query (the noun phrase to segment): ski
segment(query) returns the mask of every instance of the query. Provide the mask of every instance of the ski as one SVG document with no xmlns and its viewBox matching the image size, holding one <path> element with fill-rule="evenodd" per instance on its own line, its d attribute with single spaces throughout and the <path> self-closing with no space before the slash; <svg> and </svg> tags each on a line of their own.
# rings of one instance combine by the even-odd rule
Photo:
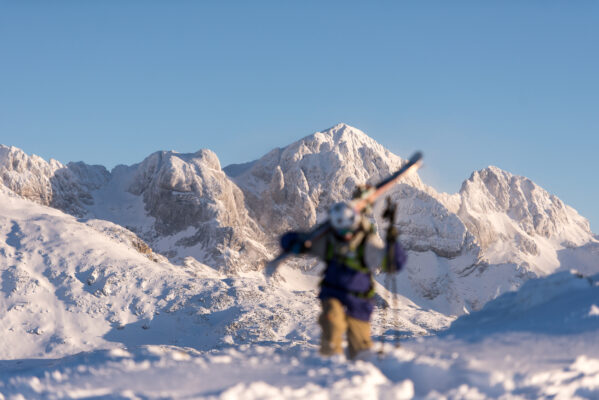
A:
<svg viewBox="0 0 599 400">
<path fill-rule="evenodd" d="M 360 197 L 351 201 L 350 203 L 358 213 L 362 212 L 365 208 L 371 205 L 403 177 L 408 173 L 417 169 L 421 164 L 423 156 L 421 152 L 416 152 L 410 158 L 400 169 L 374 186 L 367 188 Z M 330 227 L 330 222 L 326 220 L 311 230 L 306 236 L 304 243 L 305 247 L 310 247 L 313 241 L 321 237 L 329 231 Z M 265 268 L 265 273 L 267 277 L 272 276 L 281 262 L 293 253 L 289 252 L 281 252 L 279 255 L 268 263 Z"/>
<path fill-rule="evenodd" d="M 354 200 L 354 207 L 357 212 L 361 212 L 365 208 L 371 205 L 396 183 L 407 173 L 418 168 L 420 165 L 423 156 L 421 152 L 415 152 L 405 165 L 396 172 L 368 190 L 360 197 L 362 198 Z"/>
</svg>

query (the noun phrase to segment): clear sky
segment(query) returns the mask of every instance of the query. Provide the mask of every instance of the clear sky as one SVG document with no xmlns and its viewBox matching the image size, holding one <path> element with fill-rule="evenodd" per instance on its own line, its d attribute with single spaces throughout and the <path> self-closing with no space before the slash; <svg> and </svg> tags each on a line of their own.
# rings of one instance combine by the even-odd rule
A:
<svg viewBox="0 0 599 400">
<path fill-rule="evenodd" d="M 216 1 L 60 1 L 0 1 L 0 143 L 63 162 L 80 161 L 108 166 L 137 163 L 156 150 L 194 151 L 208 147 L 218 155 L 223 165 L 247 161 L 342 121 L 360 129 L 403 158 L 418 148 L 425 153 L 424 181 L 443 191 L 454 193 L 472 172 L 492 164 L 518 175 L 527 176 L 589 218 L 593 231 L 599 232 L 598 148 L 599 144 L 599 1 L 590 1 Z"/>
</svg>

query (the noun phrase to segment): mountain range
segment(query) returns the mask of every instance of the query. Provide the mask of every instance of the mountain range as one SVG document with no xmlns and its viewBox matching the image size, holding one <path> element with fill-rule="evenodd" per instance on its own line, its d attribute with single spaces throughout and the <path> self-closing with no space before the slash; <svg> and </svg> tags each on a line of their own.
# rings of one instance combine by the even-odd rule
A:
<svg viewBox="0 0 599 400">
<path fill-rule="evenodd" d="M 258 270 L 278 251 L 279 234 L 291 229 L 306 229 L 325 218 L 328 207 L 335 202 L 349 199 L 357 184 L 377 182 L 399 168 L 403 161 L 360 130 L 343 123 L 321 132 L 317 132 L 285 147 L 274 149 L 258 160 L 222 168 L 216 155 L 208 149 L 186 154 L 166 150 L 151 154 L 139 164 L 115 167 L 112 171 L 78 162 L 65 165 L 55 160 L 47 161 L 13 147 L 0 146 L 0 175 L 5 188 L 25 199 L 61 210 L 84 221 L 97 220 L 108 221 L 119 227 L 120 234 L 177 264 L 192 259 L 227 274 Z M 413 174 L 391 190 L 390 195 L 398 204 L 397 225 L 402 243 L 410 254 L 410 260 L 400 282 L 400 291 L 411 301 L 447 315 L 457 315 L 477 309 L 506 290 L 513 290 L 532 277 L 543 276 L 562 269 L 589 269 L 587 254 L 597 251 L 599 243 L 590 229 L 588 221 L 554 195 L 550 194 L 529 179 L 491 166 L 471 174 L 456 194 L 439 193 Z M 381 232 L 384 228 L 380 204 L 376 204 L 372 217 Z M 315 266 L 310 260 L 304 260 L 294 265 L 308 271 Z"/>
<path fill-rule="evenodd" d="M 472 173 L 456 194 L 439 193 L 413 172 L 388 192 L 399 208 L 395 223 L 409 260 L 396 279 L 396 292 L 392 294 L 385 274 L 375 274 L 377 310 L 372 318 L 373 336 L 378 343 L 398 334 L 407 345 L 378 361 L 345 365 L 317 357 L 319 304 L 316 296 L 322 265 L 310 258 L 294 257 L 279 267 L 280 279 L 266 280 L 262 270 L 266 262 L 277 254 L 279 234 L 291 229 L 307 229 L 325 218 L 330 204 L 350 198 L 357 184 L 375 183 L 400 168 L 405 161 L 356 128 L 341 124 L 270 152 L 251 162 L 221 167 L 218 157 L 209 149 L 187 154 L 165 151 L 153 153 L 138 164 L 108 169 L 79 162 L 66 164 L 28 154 L 17 148 L 0 145 L 0 329 L 0 395 L 64 398 L 112 395 L 136 382 L 135 391 L 151 399 L 164 392 L 166 397 L 228 398 L 305 397 L 305 392 L 343 398 L 363 398 L 366 392 L 424 398 L 492 398 L 524 394 L 527 399 L 560 392 L 563 398 L 572 398 L 574 392 L 595 396 L 598 371 L 594 342 L 599 312 L 597 294 L 599 243 L 584 217 L 530 180 L 492 166 Z M 380 201 L 369 215 L 381 233 L 386 229 Z M 545 374 L 551 353 L 562 358 L 549 375 Z M 314 386 L 315 378 L 323 368 L 335 374 Z M 183 379 L 196 371 L 207 379 Z M 138 398 L 121 391 L 122 398 Z M 246 384 L 235 387 L 235 378 Z M 291 393 L 285 385 L 297 385 Z"/>
</svg>

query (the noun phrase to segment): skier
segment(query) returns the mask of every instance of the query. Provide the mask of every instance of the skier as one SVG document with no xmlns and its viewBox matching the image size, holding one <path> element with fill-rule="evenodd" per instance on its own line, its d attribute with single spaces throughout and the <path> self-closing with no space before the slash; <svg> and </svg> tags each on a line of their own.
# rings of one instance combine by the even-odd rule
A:
<svg viewBox="0 0 599 400">
<path fill-rule="evenodd" d="M 318 321 L 322 331 L 320 353 L 325 356 L 341 354 L 343 335 L 347 334 L 349 358 L 353 359 L 362 351 L 370 349 L 372 345 L 370 333 L 370 319 L 374 306 L 374 281 L 371 272 L 380 267 L 386 273 L 399 272 L 406 260 L 406 255 L 397 239 L 398 233 L 391 221 L 386 236 L 386 243 L 382 243 L 376 234 L 374 226 L 364 214 L 356 212 L 351 204 L 341 202 L 333 205 L 329 211 L 330 231 L 312 242 L 306 239 L 306 233 L 291 231 L 281 236 L 281 245 L 284 252 L 296 254 L 305 253 L 318 257 L 327 264 L 320 286 L 319 298 L 322 304 L 322 313 Z"/>
</svg>

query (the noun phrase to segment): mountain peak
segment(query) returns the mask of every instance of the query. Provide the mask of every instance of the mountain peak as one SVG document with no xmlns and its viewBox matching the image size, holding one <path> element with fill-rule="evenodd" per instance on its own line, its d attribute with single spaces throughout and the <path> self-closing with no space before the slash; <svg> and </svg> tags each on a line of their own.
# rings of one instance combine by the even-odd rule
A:
<svg viewBox="0 0 599 400">
<path fill-rule="evenodd" d="M 339 123 L 329 128 L 322 132 L 349 132 L 349 133 L 353 132 L 358 133 L 363 135 L 367 135 L 364 132 L 357 128 L 342 122 Z"/>
<path fill-rule="evenodd" d="M 332 136 L 333 140 L 337 142 L 343 141 L 343 139 L 356 138 L 368 140 L 373 141 L 375 140 L 359 129 L 344 123 L 338 123 L 332 127 L 325 130 L 319 133 Z"/>
<path fill-rule="evenodd" d="M 311 158 L 315 157 L 320 158 L 322 162 L 328 161 L 328 165 L 323 165 L 324 169 L 341 168 L 337 161 L 344 163 L 367 163 L 374 158 L 383 159 L 387 160 L 392 159 L 393 169 L 401 164 L 401 159 L 395 155 L 375 140 L 362 131 L 344 123 L 340 123 L 323 131 L 318 131 L 297 141 L 283 148 L 280 154 L 282 158 L 291 155 L 293 159 L 302 159 L 307 156 Z"/>
<path fill-rule="evenodd" d="M 463 186 L 468 183 L 471 184 L 478 181 L 486 181 L 490 178 L 508 180 L 514 176 L 514 175 L 496 166 L 490 165 L 482 169 L 474 171 L 471 175 L 467 180 L 463 182 Z"/>
<path fill-rule="evenodd" d="M 513 240 L 520 249 L 524 249 L 526 254 L 531 255 L 529 262 L 534 263 L 533 257 L 540 255 L 540 248 L 532 241 L 542 238 L 560 241 L 573 240 L 578 246 L 588 242 L 592 237 L 588 222 L 573 209 L 567 206 L 558 198 L 537 185 L 527 177 L 515 175 L 494 166 L 489 166 L 472 174 L 462 185 L 460 192 L 462 204 L 458 214 L 472 232 L 476 232 L 480 245 L 485 249 L 497 243 Z M 488 216 L 494 214 L 493 220 L 489 220 Z"/>
</svg>

